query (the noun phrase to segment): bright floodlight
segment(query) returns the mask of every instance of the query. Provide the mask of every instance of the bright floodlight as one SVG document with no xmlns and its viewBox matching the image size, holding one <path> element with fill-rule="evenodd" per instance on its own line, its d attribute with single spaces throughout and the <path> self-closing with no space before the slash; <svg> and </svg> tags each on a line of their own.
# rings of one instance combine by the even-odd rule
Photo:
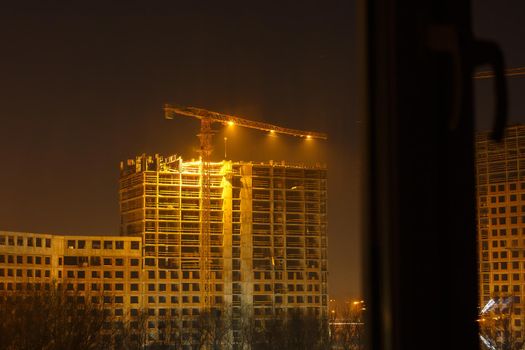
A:
<svg viewBox="0 0 525 350">
<path fill-rule="evenodd" d="M 232 121 L 228 121 L 228 125 L 230 126 L 234 126 L 235 123 Z"/>
</svg>

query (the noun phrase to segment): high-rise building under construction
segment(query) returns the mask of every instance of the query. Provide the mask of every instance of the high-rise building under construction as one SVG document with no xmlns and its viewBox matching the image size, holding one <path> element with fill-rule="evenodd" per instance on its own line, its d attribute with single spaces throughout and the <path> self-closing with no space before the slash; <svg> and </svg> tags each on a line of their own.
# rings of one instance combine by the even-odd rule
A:
<svg viewBox="0 0 525 350">
<path fill-rule="evenodd" d="M 180 285 L 179 290 L 169 290 L 171 306 L 185 310 L 188 315 L 194 308 L 231 306 L 233 318 L 249 307 L 257 319 L 299 308 L 321 317 L 327 317 L 327 258 L 326 211 L 327 189 L 326 168 L 282 163 L 260 163 L 224 161 L 210 164 L 210 195 L 208 208 L 203 208 L 203 180 L 202 161 L 185 161 L 176 157 L 156 156 L 139 156 L 121 164 L 120 195 L 121 235 L 143 237 L 143 266 L 148 298 L 147 308 L 151 310 L 166 307 L 158 304 L 158 297 L 167 294 L 157 286 L 162 276 L 169 276 L 171 284 Z M 203 235 L 203 215 L 208 215 L 209 241 Z M 210 259 L 206 266 L 204 259 Z"/>
<path fill-rule="evenodd" d="M 490 346 L 505 348 L 516 348 L 517 344 L 523 344 L 525 315 L 525 125 L 508 127 L 501 142 L 493 141 L 488 132 L 479 133 L 476 138 L 476 157 L 478 232 L 479 264 L 480 286 L 479 290 L 480 304 L 480 326 L 487 331 L 487 342 L 492 342 Z M 496 312 L 495 316 L 487 317 L 492 312 Z"/>
</svg>

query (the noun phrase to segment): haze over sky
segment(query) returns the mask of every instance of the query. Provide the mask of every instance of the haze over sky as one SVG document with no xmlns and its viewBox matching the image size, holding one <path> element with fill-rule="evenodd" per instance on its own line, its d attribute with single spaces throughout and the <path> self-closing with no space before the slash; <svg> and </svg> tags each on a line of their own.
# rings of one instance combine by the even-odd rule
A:
<svg viewBox="0 0 525 350">
<path fill-rule="evenodd" d="M 270 139 L 264 133 L 244 129 L 224 130 L 219 125 L 214 159 L 222 160 L 224 132 L 228 137 L 228 158 L 236 160 L 327 162 L 329 169 L 329 287 L 332 298 L 360 297 L 360 163 L 361 122 L 356 109 L 355 20 L 354 1 L 332 1 L 263 2 L 259 4 L 236 1 L 156 1 L 92 2 L 20 1 L 15 5 L 0 5 L 0 40 L 2 47 L 0 58 L 0 161 L 0 230 L 72 234 L 119 234 L 118 188 L 119 161 L 143 153 L 178 154 L 187 159 L 196 157 L 198 122 L 190 118 L 163 120 L 162 104 L 169 103 L 200 107 L 294 128 L 328 132 L 329 142 L 312 142 L 286 137 Z M 525 66 L 525 54 L 520 38 L 524 38 L 523 11 L 516 11 L 519 1 L 509 1 L 494 10 L 495 2 L 481 1 L 475 3 L 475 25 L 477 35 L 502 40 L 510 66 Z M 491 117 L 489 80 L 476 84 L 482 101 L 479 116 L 486 128 Z M 524 91 L 524 82 L 516 79 L 511 86 L 511 114 L 515 122 L 525 109 L 516 91 Z"/>
</svg>

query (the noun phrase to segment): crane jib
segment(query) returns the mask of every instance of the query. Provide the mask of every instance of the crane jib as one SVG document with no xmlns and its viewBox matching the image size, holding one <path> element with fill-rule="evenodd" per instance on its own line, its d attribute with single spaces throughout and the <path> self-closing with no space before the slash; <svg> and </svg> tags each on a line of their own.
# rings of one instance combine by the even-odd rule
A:
<svg viewBox="0 0 525 350">
<path fill-rule="evenodd" d="M 288 128 L 262 122 L 254 121 L 239 117 L 220 113 L 194 107 L 183 107 L 172 105 L 165 105 L 165 119 L 173 119 L 173 114 L 188 116 L 200 119 L 210 119 L 211 121 L 225 124 L 232 123 L 239 126 L 275 133 L 284 134 L 297 137 L 303 137 L 316 139 L 327 140 L 327 134 L 314 131 L 307 131 Z"/>
</svg>

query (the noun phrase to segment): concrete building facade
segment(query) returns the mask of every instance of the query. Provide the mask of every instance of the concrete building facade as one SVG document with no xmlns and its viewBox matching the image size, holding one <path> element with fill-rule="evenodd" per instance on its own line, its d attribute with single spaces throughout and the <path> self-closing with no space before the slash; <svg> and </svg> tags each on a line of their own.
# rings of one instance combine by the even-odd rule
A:
<svg viewBox="0 0 525 350">
<path fill-rule="evenodd" d="M 481 321 L 488 322 L 490 318 L 484 318 L 484 313 L 490 309 L 498 314 L 499 320 L 495 326 L 494 340 L 499 342 L 510 341 L 514 344 L 522 343 L 524 338 L 525 306 L 525 164 L 525 126 L 514 126 L 506 129 L 505 136 L 501 143 L 491 140 L 488 132 L 478 134 L 476 138 L 477 203 L 479 266 L 479 298 Z"/>
<path fill-rule="evenodd" d="M 211 164 L 210 217 L 210 277 L 203 271 L 201 257 L 202 241 L 200 235 L 202 201 L 202 164 L 198 161 L 185 162 L 178 157 L 142 156 L 121 164 L 120 198 L 122 218 L 120 234 L 144 239 L 144 273 L 150 277 L 167 271 L 181 287 L 180 297 L 174 307 L 183 308 L 203 308 L 204 292 L 208 293 L 212 307 L 231 306 L 233 317 L 239 317 L 247 307 L 260 323 L 264 318 L 298 308 L 322 317 L 328 316 L 326 211 L 327 191 L 326 169 L 321 167 L 309 167 L 279 163 L 261 164 L 225 161 Z M 154 293 L 154 287 L 148 287 L 148 293 Z M 206 282 L 211 285 L 206 292 Z M 163 293 L 157 289 L 158 297 Z"/>
<path fill-rule="evenodd" d="M 82 293 L 99 292 L 115 318 L 131 317 L 147 309 L 151 341 L 159 336 L 157 329 L 165 323 L 166 316 L 175 315 L 182 320 L 182 329 L 191 328 L 192 321 L 205 309 L 228 310 L 234 320 L 232 334 L 234 341 L 240 337 L 240 328 L 235 321 L 248 311 L 260 326 L 274 315 L 285 314 L 292 309 L 299 309 L 322 318 L 328 319 L 327 260 L 327 185 L 326 168 L 282 163 L 220 162 L 210 164 L 209 243 L 209 264 L 203 267 L 202 212 L 202 163 L 198 161 L 184 161 L 180 158 L 144 155 L 121 163 L 120 191 L 121 236 L 69 236 L 8 232 L 0 232 L 0 291 L 15 293 L 26 288 L 48 288 L 53 282 Z"/>
</svg>

